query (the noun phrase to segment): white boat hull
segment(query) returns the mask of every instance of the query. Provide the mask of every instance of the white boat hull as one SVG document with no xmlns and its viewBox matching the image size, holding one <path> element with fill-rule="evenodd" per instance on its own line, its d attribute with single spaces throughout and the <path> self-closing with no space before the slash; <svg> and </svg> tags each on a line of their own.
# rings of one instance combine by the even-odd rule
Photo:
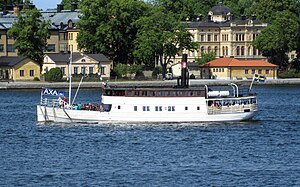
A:
<svg viewBox="0 0 300 187">
<path fill-rule="evenodd" d="M 68 123 L 78 122 L 87 123 L 112 122 L 118 121 L 119 122 L 215 122 L 220 121 L 224 122 L 237 121 L 249 120 L 253 117 L 256 111 L 222 114 L 208 115 L 207 112 L 200 112 L 196 115 L 194 112 L 188 113 L 189 112 L 183 113 L 182 112 L 166 113 L 149 112 L 146 114 L 138 114 L 130 112 L 123 114 L 125 113 L 102 112 L 98 111 L 78 110 L 71 110 L 59 108 L 37 105 L 37 122 L 45 122 L 50 121 Z"/>
</svg>

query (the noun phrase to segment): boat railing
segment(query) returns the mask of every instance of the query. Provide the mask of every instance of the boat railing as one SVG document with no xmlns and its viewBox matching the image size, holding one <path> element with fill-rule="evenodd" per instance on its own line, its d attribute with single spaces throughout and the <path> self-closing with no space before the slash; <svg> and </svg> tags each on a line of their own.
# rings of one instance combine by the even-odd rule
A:
<svg viewBox="0 0 300 187">
<path fill-rule="evenodd" d="M 59 107 L 59 101 L 57 99 L 43 98 L 41 100 L 41 105 L 44 106 Z"/>
<path fill-rule="evenodd" d="M 257 110 L 257 105 L 256 103 L 252 103 L 250 104 L 245 104 L 227 105 L 223 105 L 225 106 L 219 105 L 214 105 L 208 106 L 208 113 L 209 115 L 216 114 L 236 113 L 244 112 L 248 112 Z"/>
</svg>

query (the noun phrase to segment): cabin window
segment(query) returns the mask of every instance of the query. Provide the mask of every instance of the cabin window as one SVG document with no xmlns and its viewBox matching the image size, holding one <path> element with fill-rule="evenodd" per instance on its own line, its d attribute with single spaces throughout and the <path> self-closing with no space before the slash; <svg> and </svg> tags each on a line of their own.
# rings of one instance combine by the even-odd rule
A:
<svg viewBox="0 0 300 187">
<path fill-rule="evenodd" d="M 179 91 L 179 96 L 185 96 L 185 91 Z"/>
<path fill-rule="evenodd" d="M 139 91 L 135 91 L 134 94 L 135 96 L 139 96 Z"/>
<path fill-rule="evenodd" d="M 143 111 L 150 111 L 150 107 L 148 106 L 143 106 Z"/>
<path fill-rule="evenodd" d="M 186 105 L 185 110 L 188 110 L 188 107 Z"/>
<path fill-rule="evenodd" d="M 162 91 L 157 91 L 157 96 L 162 96 Z"/>
<path fill-rule="evenodd" d="M 155 96 L 155 91 L 150 91 L 150 96 Z"/>
<path fill-rule="evenodd" d="M 20 75 L 21 77 L 24 76 L 24 70 L 20 70 Z"/>
<path fill-rule="evenodd" d="M 176 91 L 174 91 L 173 94 L 173 96 L 178 96 L 178 92 Z"/>
<path fill-rule="evenodd" d="M 147 96 L 147 91 L 142 91 L 142 96 Z"/>
<path fill-rule="evenodd" d="M 162 106 L 155 106 L 155 111 L 162 111 Z"/>
<path fill-rule="evenodd" d="M 170 91 L 165 91 L 165 96 L 170 96 Z"/>
<path fill-rule="evenodd" d="M 193 91 L 189 91 L 188 94 L 188 96 L 193 96 L 194 95 Z"/>
<path fill-rule="evenodd" d="M 137 111 L 137 106 L 134 106 L 134 111 Z"/>
<path fill-rule="evenodd" d="M 127 91 L 126 95 L 129 96 L 133 95 L 132 94 L 132 91 Z"/>
<path fill-rule="evenodd" d="M 197 110 L 200 110 L 200 106 L 197 106 Z"/>
<path fill-rule="evenodd" d="M 168 106 L 168 111 L 175 111 L 175 106 Z"/>
<path fill-rule="evenodd" d="M 121 109 L 121 107 L 122 106 L 118 105 L 118 109 Z"/>
</svg>

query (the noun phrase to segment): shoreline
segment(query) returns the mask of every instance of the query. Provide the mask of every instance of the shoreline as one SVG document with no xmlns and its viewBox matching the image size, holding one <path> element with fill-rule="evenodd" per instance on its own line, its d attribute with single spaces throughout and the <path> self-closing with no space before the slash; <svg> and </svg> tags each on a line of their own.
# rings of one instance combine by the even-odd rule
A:
<svg viewBox="0 0 300 187">
<path fill-rule="evenodd" d="M 57 82 L 53 83 L 41 81 L 33 82 L 35 81 L 16 81 L 14 82 L 0 82 L 0 90 L 23 89 L 37 89 L 46 88 L 65 89 L 69 89 L 69 82 Z M 154 87 L 175 86 L 178 82 L 175 80 L 167 80 L 163 81 L 125 81 L 127 82 L 108 81 L 108 84 L 112 87 Z M 190 86 L 201 86 L 205 85 L 212 86 L 218 86 L 227 85 L 233 83 L 240 85 L 250 85 L 252 80 L 226 80 L 204 79 L 191 79 L 190 82 Z M 292 78 L 290 79 L 273 79 L 267 80 L 263 83 L 254 83 L 254 85 L 296 85 L 300 84 L 300 78 Z M 82 82 L 81 87 L 86 89 L 101 88 L 103 83 L 99 82 Z M 79 82 L 72 82 L 72 89 L 78 88 Z"/>
</svg>

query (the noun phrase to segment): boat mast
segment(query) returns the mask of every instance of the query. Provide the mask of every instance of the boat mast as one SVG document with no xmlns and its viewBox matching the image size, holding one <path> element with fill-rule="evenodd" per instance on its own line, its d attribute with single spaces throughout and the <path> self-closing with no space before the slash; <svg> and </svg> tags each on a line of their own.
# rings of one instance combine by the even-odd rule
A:
<svg viewBox="0 0 300 187">
<path fill-rule="evenodd" d="M 69 68 L 69 104 L 71 107 L 71 93 L 72 85 L 71 87 L 72 83 L 72 71 L 71 73 L 72 69 L 72 56 L 73 58 L 72 53 L 72 49 L 70 52 L 70 56 L 69 61 L 70 59 Z"/>
</svg>

